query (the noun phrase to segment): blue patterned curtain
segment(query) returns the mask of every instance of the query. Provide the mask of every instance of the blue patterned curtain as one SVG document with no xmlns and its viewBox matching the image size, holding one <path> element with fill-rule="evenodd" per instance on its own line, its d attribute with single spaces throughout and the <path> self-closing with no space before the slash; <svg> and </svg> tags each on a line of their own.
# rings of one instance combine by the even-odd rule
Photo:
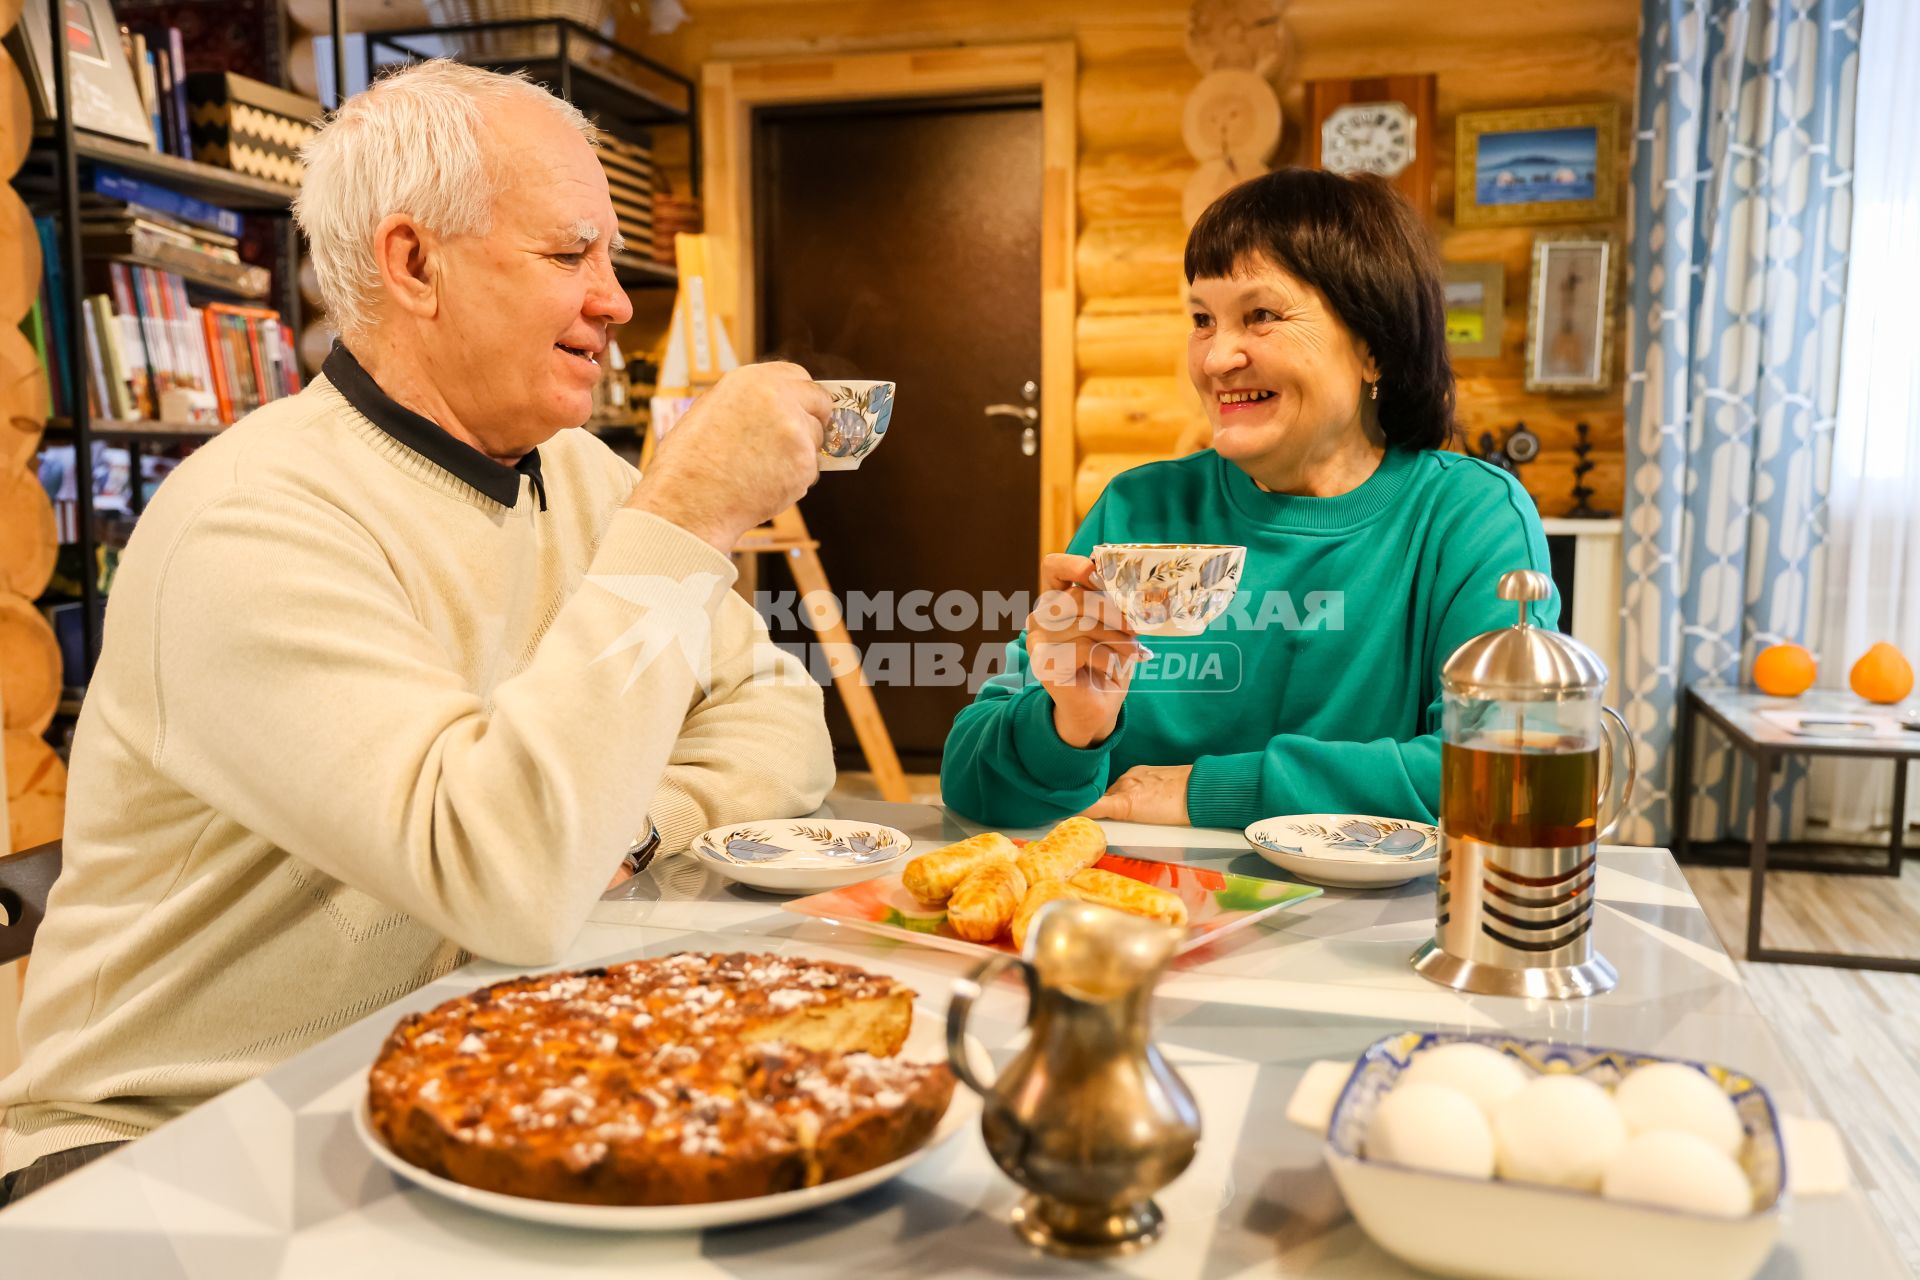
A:
<svg viewBox="0 0 1920 1280">
<path fill-rule="evenodd" d="M 1625 715 L 1642 747 L 1643 784 L 1619 838 L 1648 844 L 1668 841 L 1674 818 L 1672 742 L 1680 690 L 1691 684 L 1738 684 L 1758 649 L 1779 641 L 1804 641 L 1818 591 L 1849 227 L 1854 86 L 1862 0 L 1644 0 L 1632 186 L 1621 688 Z M 1724 750 L 1707 750 L 1695 770 L 1693 834 L 1702 840 L 1744 830 L 1753 806 L 1751 776 L 1737 777 Z M 1805 785 L 1804 766 L 1777 772 L 1775 814 L 1790 829 Z"/>
</svg>

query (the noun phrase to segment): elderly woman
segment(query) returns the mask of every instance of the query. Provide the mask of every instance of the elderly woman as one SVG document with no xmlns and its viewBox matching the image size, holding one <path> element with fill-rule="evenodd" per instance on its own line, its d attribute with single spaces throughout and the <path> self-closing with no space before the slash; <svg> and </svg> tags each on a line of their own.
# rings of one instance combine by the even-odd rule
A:
<svg viewBox="0 0 1920 1280">
<path fill-rule="evenodd" d="M 1047 594 L 1010 650 L 1009 668 L 958 715 L 942 761 L 943 798 L 955 810 L 998 825 L 1036 825 L 1076 811 L 1119 820 L 1238 828 L 1276 813 L 1353 812 L 1433 821 L 1439 802 L 1440 665 L 1464 640 L 1516 617 L 1494 594 L 1502 572 L 1548 566 L 1536 506 L 1512 475 L 1442 448 L 1453 435 L 1454 384 L 1445 346 L 1443 297 L 1436 258 L 1415 212 L 1381 181 L 1290 168 L 1240 185 L 1213 205 L 1193 228 L 1184 256 L 1192 318 L 1188 370 L 1214 429 L 1211 449 L 1116 476 L 1064 553 L 1045 558 Z M 1112 541 L 1245 545 L 1246 565 L 1235 607 L 1200 637 L 1140 643 L 1102 592 L 1088 553 Z M 1558 603 L 1544 601 L 1531 616 L 1551 627 Z"/>
<path fill-rule="evenodd" d="M 469 952 L 518 965 L 555 963 L 650 826 L 672 848 L 717 823 L 813 809 L 833 778 L 820 695 L 733 592 L 729 553 L 742 532 L 793 503 L 813 482 L 830 396 L 795 366 L 758 366 L 728 375 L 663 443 L 645 478 L 584 431 L 609 330 L 632 314 L 609 259 L 618 230 L 591 123 L 528 81 L 444 61 L 395 73 L 345 104 L 309 145 L 297 209 L 341 344 L 306 391 L 261 408 L 182 464 L 147 507 L 119 568 L 105 641 L 74 739 L 63 868 L 38 937 L 20 1021 L 24 1063 L 0 1085 L 0 1201 L 25 1195 L 461 964 Z"/>
</svg>

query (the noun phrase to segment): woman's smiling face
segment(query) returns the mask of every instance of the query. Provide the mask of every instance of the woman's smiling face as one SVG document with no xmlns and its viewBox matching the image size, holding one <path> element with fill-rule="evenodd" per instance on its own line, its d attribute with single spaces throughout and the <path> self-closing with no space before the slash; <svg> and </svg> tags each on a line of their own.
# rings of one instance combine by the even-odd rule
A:
<svg viewBox="0 0 1920 1280">
<path fill-rule="evenodd" d="M 1349 330 L 1319 291 L 1262 257 L 1242 258 L 1231 277 L 1197 277 L 1190 286 L 1189 373 L 1214 426 L 1213 448 L 1268 487 L 1291 490 L 1290 478 L 1308 474 L 1325 462 L 1368 444 L 1369 436 L 1363 411 L 1368 385 L 1379 377 L 1365 343 Z"/>
</svg>

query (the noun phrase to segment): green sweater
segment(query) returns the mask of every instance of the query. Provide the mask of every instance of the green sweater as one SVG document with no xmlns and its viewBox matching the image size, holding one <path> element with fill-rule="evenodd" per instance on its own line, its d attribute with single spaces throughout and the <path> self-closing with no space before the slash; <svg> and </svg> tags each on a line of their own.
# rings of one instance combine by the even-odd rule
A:
<svg viewBox="0 0 1920 1280">
<path fill-rule="evenodd" d="M 1496 582 L 1507 570 L 1549 567 L 1536 506 L 1514 477 L 1477 460 L 1445 452 L 1390 449 L 1373 476 L 1347 495 L 1313 498 L 1269 493 L 1211 450 L 1125 472 L 1112 481 L 1069 546 L 1082 556 L 1102 542 L 1201 542 L 1247 546 L 1246 566 L 1234 605 L 1200 637 L 1148 639 L 1155 659 L 1139 667 L 1117 726 L 1105 740 L 1081 750 L 1064 743 L 1053 729 L 1051 696 L 1029 673 L 1024 634 L 1009 646 L 1008 664 L 959 715 L 946 743 L 941 782 L 945 804 L 982 822 L 1013 826 L 1038 825 L 1084 809 L 1133 765 L 1193 765 L 1186 801 L 1194 826 L 1241 828 L 1264 817 L 1293 813 L 1346 812 L 1435 821 L 1440 789 L 1441 665 L 1471 636 L 1516 621 L 1516 606 L 1496 598 Z M 1534 605 L 1531 620 L 1550 628 L 1558 619 L 1557 599 Z"/>
</svg>

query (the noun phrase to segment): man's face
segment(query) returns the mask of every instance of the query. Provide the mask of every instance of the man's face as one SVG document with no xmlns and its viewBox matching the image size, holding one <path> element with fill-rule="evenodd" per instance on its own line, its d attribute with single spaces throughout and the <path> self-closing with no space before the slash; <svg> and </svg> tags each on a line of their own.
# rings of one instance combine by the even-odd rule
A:
<svg viewBox="0 0 1920 1280">
<path fill-rule="evenodd" d="M 442 241 L 438 314 L 429 353 L 438 387 L 461 418 L 496 453 L 525 453 L 561 430 L 586 422 L 610 330 L 631 318 L 632 306 L 614 277 L 610 257 L 618 232 L 604 173 L 592 147 L 571 127 L 534 103 L 496 104 L 488 113 L 490 159 L 501 181 L 489 233 Z"/>
</svg>

